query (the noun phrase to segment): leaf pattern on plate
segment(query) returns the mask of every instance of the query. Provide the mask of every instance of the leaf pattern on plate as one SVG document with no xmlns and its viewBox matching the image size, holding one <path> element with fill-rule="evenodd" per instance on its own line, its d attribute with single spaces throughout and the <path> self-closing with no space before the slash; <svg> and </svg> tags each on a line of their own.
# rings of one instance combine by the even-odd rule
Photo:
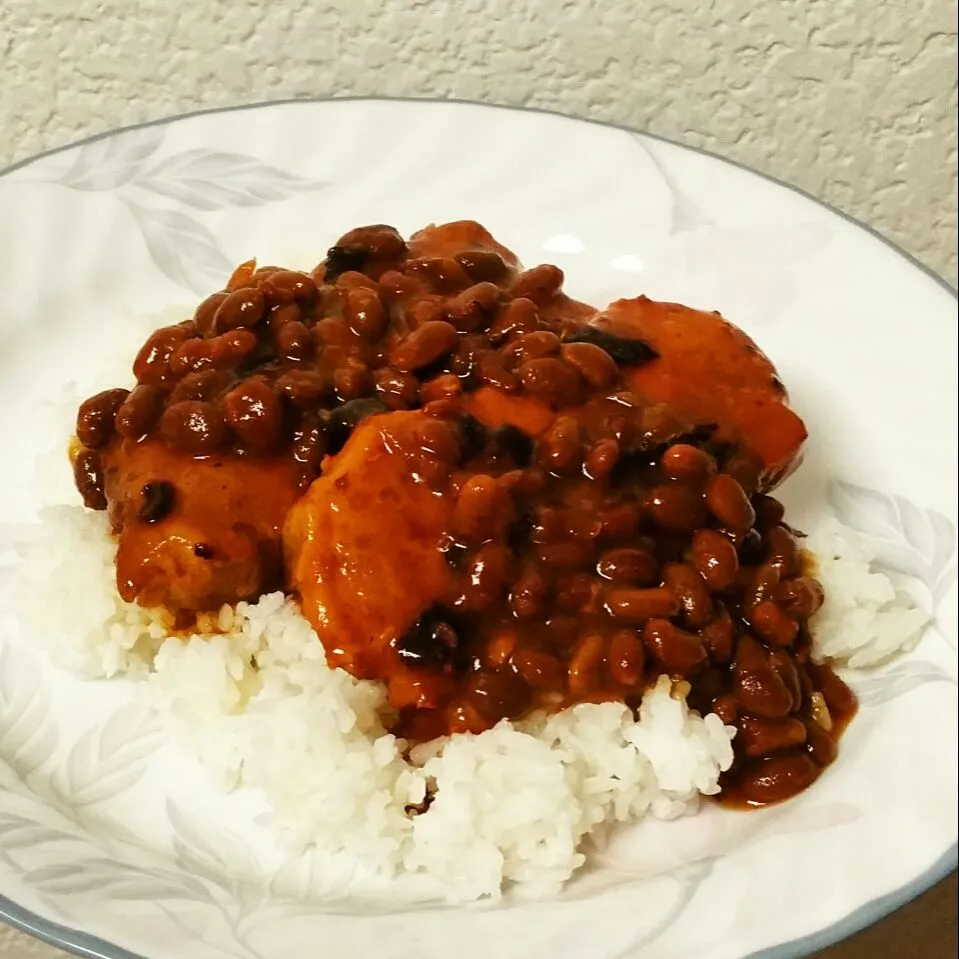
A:
<svg viewBox="0 0 959 959">
<path fill-rule="evenodd" d="M 41 668 L 32 656 L 14 657 L 10 642 L 1 642 L 0 647 L 0 752 L 20 777 L 26 779 L 43 765 L 53 754 L 57 745 L 57 729 L 51 718 L 50 690 L 44 680 Z"/>
<path fill-rule="evenodd" d="M 59 182 L 73 189 L 87 191 L 106 191 L 113 190 L 129 182 L 137 173 L 146 159 L 153 155 L 162 143 L 165 132 L 163 127 L 147 127 L 139 129 L 126 131 L 89 142 L 79 148 L 71 165 L 62 175 Z"/>
<path fill-rule="evenodd" d="M 634 140 L 642 149 L 651 161 L 668 189 L 671 197 L 671 220 L 669 234 L 673 235 L 693 231 L 703 226 L 712 225 L 714 221 L 693 198 L 688 195 L 678 184 L 673 174 L 658 155 L 655 141 L 637 133 L 632 135 Z"/>
<path fill-rule="evenodd" d="M 215 236 L 207 227 L 182 212 L 165 209 L 149 209 L 127 201 L 128 207 L 136 220 L 151 257 L 160 271 L 174 282 L 199 294 L 204 295 L 222 286 L 232 271 L 231 263 L 219 248 Z"/>
<path fill-rule="evenodd" d="M 936 510 L 919 507 L 904 497 L 887 495 L 879 491 L 837 479 L 831 482 L 827 495 L 837 517 L 842 523 L 868 538 L 876 550 L 876 565 L 884 570 L 914 576 L 928 588 L 936 608 L 956 581 L 956 529 L 952 520 Z"/>
<path fill-rule="evenodd" d="M 853 682 L 853 687 L 861 706 L 879 706 L 920 686 L 933 682 L 945 682 L 957 686 L 957 680 L 936 664 L 928 661 L 920 660 L 911 660 L 899 664 L 880 675 L 868 676 Z"/>
<path fill-rule="evenodd" d="M 202 211 L 210 211 L 239 206 L 255 206 L 287 199 L 299 193 L 324 188 L 326 183 L 306 179 L 284 171 L 251 156 L 210 150 L 196 149 L 175 154 L 161 161 L 136 179 L 137 186 Z"/>
<path fill-rule="evenodd" d="M 154 715 L 139 706 L 129 704 L 120 708 L 104 722 L 84 732 L 73 745 L 64 764 L 57 771 L 52 782 L 58 792 L 72 807 L 76 808 L 111 799 L 132 786 L 143 776 L 149 758 L 157 747 L 161 730 Z"/>
</svg>

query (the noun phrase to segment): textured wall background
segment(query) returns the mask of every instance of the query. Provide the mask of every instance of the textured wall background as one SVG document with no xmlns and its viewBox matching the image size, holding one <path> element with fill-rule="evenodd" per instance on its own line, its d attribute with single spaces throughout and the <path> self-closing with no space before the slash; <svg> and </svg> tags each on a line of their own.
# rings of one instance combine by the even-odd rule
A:
<svg viewBox="0 0 959 959">
<path fill-rule="evenodd" d="M 792 182 L 878 228 L 956 285 L 957 275 L 956 1 L 952 0 L 889 0 L 883 4 L 844 0 L 324 0 L 138 0 L 0 0 L 0 165 L 114 126 L 204 107 L 278 97 L 347 94 L 446 96 L 538 106 L 628 124 L 715 151 Z M 0 956 L 53 956 L 53 951 L 0 931 Z"/>
</svg>

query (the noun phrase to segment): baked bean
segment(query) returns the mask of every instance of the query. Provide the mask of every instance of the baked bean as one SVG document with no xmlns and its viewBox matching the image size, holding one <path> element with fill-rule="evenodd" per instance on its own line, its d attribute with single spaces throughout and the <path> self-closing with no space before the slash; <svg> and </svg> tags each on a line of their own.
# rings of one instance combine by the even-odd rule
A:
<svg viewBox="0 0 959 959">
<path fill-rule="evenodd" d="M 423 279 L 438 293 L 450 293 L 467 287 L 470 283 L 470 277 L 462 267 L 454 259 L 447 257 L 420 257 L 406 260 L 405 269 L 408 273 Z"/>
<path fill-rule="evenodd" d="M 212 338 L 207 341 L 209 354 L 213 367 L 222 370 L 229 370 L 234 369 L 243 363 L 254 351 L 258 344 L 257 336 L 251 330 L 243 329 L 237 329 Z"/>
<path fill-rule="evenodd" d="M 747 634 L 741 634 L 737 642 L 733 670 L 733 685 L 740 703 L 745 710 L 761 718 L 783 718 L 791 712 L 793 696 L 782 678 L 773 666 L 768 655 L 756 639 Z"/>
<path fill-rule="evenodd" d="M 560 349 L 560 342 L 556 334 L 545 330 L 522 334 L 511 341 L 509 345 L 503 348 L 504 354 L 514 357 L 519 364 L 527 361 L 556 355 Z"/>
<path fill-rule="evenodd" d="M 498 307 L 501 291 L 494 283 L 482 282 L 469 287 L 454 298 L 447 307 L 448 319 L 459 331 L 465 332 L 479 330 L 488 326 Z"/>
<path fill-rule="evenodd" d="M 333 385 L 336 398 L 341 402 L 346 402 L 367 396 L 374 391 L 374 383 L 373 378 L 367 367 L 360 360 L 354 360 L 336 369 L 333 375 Z"/>
<path fill-rule="evenodd" d="M 219 334 L 242 328 L 248 329 L 257 325 L 263 318 L 266 304 L 261 290 L 255 289 L 239 289 L 229 294 L 220 304 L 216 312 L 214 320 L 214 331 Z"/>
<path fill-rule="evenodd" d="M 799 675 L 791 655 L 784 649 L 774 649 L 769 652 L 769 661 L 780 677 L 790 693 L 791 699 L 791 712 L 799 711 L 802 701 L 802 692 Z"/>
<path fill-rule="evenodd" d="M 487 644 L 484 656 L 485 665 L 495 668 L 507 666 L 519 641 L 519 637 L 514 629 L 500 628 L 495 631 Z"/>
<path fill-rule="evenodd" d="M 716 664 L 725 664 L 731 659 L 736 635 L 734 623 L 726 607 L 720 602 L 714 602 L 714 617 L 700 630 L 700 634 L 709 654 L 710 660 Z"/>
<path fill-rule="evenodd" d="M 605 551 L 600 557 L 595 570 L 602 578 L 618 584 L 651 585 L 659 581 L 659 566 L 655 557 L 651 551 L 639 548 L 621 547 Z"/>
<path fill-rule="evenodd" d="M 280 326 L 273 331 L 273 339 L 278 354 L 283 358 L 294 362 L 306 360 L 313 348 L 313 338 L 310 330 L 301 321 L 291 321 Z"/>
<path fill-rule="evenodd" d="M 282 270 L 277 270 L 268 274 L 260 285 L 260 289 L 267 304 L 271 306 L 297 301 L 311 301 L 317 297 L 318 292 L 316 283 L 309 275 L 298 271 Z"/>
<path fill-rule="evenodd" d="M 738 703 L 735 696 L 726 694 L 718 697 L 713 701 L 711 711 L 716 714 L 725 725 L 734 725 L 739 714 Z"/>
<path fill-rule="evenodd" d="M 547 264 L 542 264 L 519 274 L 514 278 L 510 286 L 510 294 L 516 298 L 526 298 L 541 306 L 546 303 L 561 289 L 564 279 L 563 271 L 558 266 Z"/>
<path fill-rule="evenodd" d="M 835 759 L 837 755 L 837 745 L 833 737 L 823 727 L 813 720 L 805 720 L 806 741 L 806 750 L 816 764 L 821 767 L 829 766 Z"/>
<path fill-rule="evenodd" d="M 744 533 L 728 530 L 723 530 L 724 534 L 730 537 L 731 541 L 738 543 L 740 563 L 746 565 L 759 565 L 763 559 L 763 552 L 762 537 L 755 528 L 748 530 Z"/>
<path fill-rule="evenodd" d="M 532 695 L 529 685 L 518 672 L 511 668 L 483 671 L 470 678 L 466 693 L 468 700 L 480 714 L 492 721 L 497 721 L 502 718 L 514 718 L 522 714 L 530 703 Z"/>
<path fill-rule="evenodd" d="M 163 386 L 170 380 L 169 364 L 171 357 L 180 345 L 190 337 L 189 331 L 179 326 L 169 326 L 158 329 L 149 337 L 139 351 L 133 363 L 133 372 L 138 382 L 155 386 Z"/>
<path fill-rule="evenodd" d="M 422 293 L 410 298 L 399 313 L 408 330 L 412 331 L 427 323 L 437 321 L 447 321 L 446 301 L 444 297 L 434 294 Z"/>
<path fill-rule="evenodd" d="M 117 411 L 114 422 L 117 433 L 121 436 L 137 439 L 148 434 L 160 417 L 164 404 L 165 394 L 158 387 L 147 384 L 139 384 L 127 397 Z"/>
<path fill-rule="evenodd" d="M 401 372 L 408 373 L 432 364 L 453 350 L 457 342 L 458 334 L 452 325 L 444 321 L 435 320 L 423 324 L 413 331 L 390 352 L 390 365 Z"/>
<path fill-rule="evenodd" d="M 214 335 L 216 314 L 220 306 L 227 298 L 229 294 L 224 290 L 210 295 L 198 306 L 194 314 L 194 322 L 201 337 L 207 338 Z"/>
<path fill-rule="evenodd" d="M 763 805 L 782 801 L 808 788 L 820 774 L 818 768 L 809 757 L 801 753 L 797 753 L 759 759 L 745 767 L 736 778 L 736 792 L 748 803 Z"/>
<path fill-rule="evenodd" d="M 798 633 L 799 627 L 797 622 L 791 618 L 772 600 L 767 600 L 753 607 L 750 613 L 750 623 L 757 634 L 769 644 L 776 647 L 782 647 L 790 645 L 795 639 Z"/>
<path fill-rule="evenodd" d="M 376 394 L 388 408 L 395 410 L 408 409 L 416 403 L 419 389 L 419 382 L 411 374 L 402 373 L 390 367 L 382 367 L 374 372 L 373 376 Z"/>
<path fill-rule="evenodd" d="M 548 357 L 526 361 L 518 368 L 517 373 L 526 391 L 536 397 L 557 407 L 573 405 L 578 399 L 579 382 L 576 374 L 560 360 Z"/>
<path fill-rule="evenodd" d="M 756 758 L 765 756 L 801 745 L 806 741 L 806 728 L 800 720 L 793 718 L 775 720 L 763 719 L 746 715 L 739 717 L 738 726 L 737 746 L 741 747 L 746 756 Z"/>
<path fill-rule="evenodd" d="M 753 569 L 741 568 L 740 574 L 743 588 L 743 605 L 747 610 L 773 597 L 780 581 L 780 572 L 778 567 L 764 563 Z"/>
<path fill-rule="evenodd" d="M 601 586 L 595 578 L 587 573 L 575 572 L 563 576 L 557 581 L 555 591 L 555 601 L 558 608 L 569 613 L 591 614 L 597 611 L 600 604 Z"/>
<path fill-rule="evenodd" d="M 620 630 L 611 636 L 607 658 L 608 669 L 611 679 L 618 684 L 628 687 L 637 687 L 643 677 L 645 656 L 643 644 L 637 633 L 631 630 Z"/>
<path fill-rule="evenodd" d="M 570 570 L 579 568 L 589 563 L 593 555 L 593 550 L 590 543 L 579 541 L 568 540 L 542 545 L 536 553 L 540 561 L 546 565 L 554 568 Z"/>
<path fill-rule="evenodd" d="M 600 540 L 613 540 L 633 535 L 639 526 L 641 515 L 641 509 L 635 503 L 624 502 L 616 505 L 598 509 L 596 515 L 601 524 Z"/>
<path fill-rule="evenodd" d="M 482 250 L 470 250 L 454 254 L 453 258 L 474 281 L 497 281 L 504 277 L 510 268 L 501 256 L 497 252 Z"/>
<path fill-rule="evenodd" d="M 211 345 L 216 340 L 205 340 L 194 338 L 182 342 L 170 355 L 168 365 L 168 378 L 179 378 L 188 373 L 195 372 L 211 366 L 213 362 Z"/>
<path fill-rule="evenodd" d="M 709 590 L 702 576 L 693 568 L 681 563 L 665 563 L 662 570 L 663 582 L 680 600 L 684 624 L 692 629 L 699 629 L 707 625 L 713 615 L 713 604 Z"/>
<path fill-rule="evenodd" d="M 425 287 L 424 283 L 418 278 L 406 275 L 396 270 L 387 270 L 380 275 L 377 286 L 387 303 L 393 303 L 413 296 L 423 291 Z"/>
<path fill-rule="evenodd" d="M 530 686 L 535 689 L 558 691 L 562 690 L 566 676 L 566 670 L 558 659 L 548 654 L 525 648 L 521 648 L 514 653 L 511 661 L 513 666 Z"/>
<path fill-rule="evenodd" d="M 195 455 L 206 454 L 214 451 L 222 446 L 226 437 L 224 421 L 220 412 L 212 403 L 201 401 L 182 401 L 167 407 L 160 419 L 160 430 L 166 440 L 183 451 Z"/>
<path fill-rule="evenodd" d="M 759 486 L 759 479 L 763 471 L 763 463 L 756 457 L 738 449 L 723 463 L 723 472 L 727 474 L 739 484 L 746 494 L 747 498 L 755 494 Z"/>
<path fill-rule="evenodd" d="M 343 309 L 343 314 L 351 329 L 355 334 L 369 341 L 375 340 L 382 335 L 389 321 L 379 296 L 376 291 L 362 288 L 358 288 L 349 291 L 346 304 Z"/>
<path fill-rule="evenodd" d="M 116 414 L 130 395 L 130 391 L 123 389 L 109 389 L 96 394 L 80 404 L 76 420 L 76 436 L 83 445 L 92 449 L 98 449 L 107 445 L 114 435 Z"/>
<path fill-rule="evenodd" d="M 531 299 L 523 298 L 517 298 L 510 301 L 500 312 L 488 332 L 489 339 L 495 344 L 512 339 L 517 336 L 538 330 L 540 326 L 537 306 Z"/>
<path fill-rule="evenodd" d="M 725 590 L 735 582 L 738 571 L 738 558 L 735 547 L 725 535 L 710 529 L 698 529 L 693 537 L 690 552 L 690 562 L 703 578 L 709 588 L 715 591 Z"/>
<path fill-rule="evenodd" d="M 520 383 L 519 378 L 512 372 L 508 370 L 503 357 L 492 350 L 482 350 L 475 354 L 475 372 L 477 381 L 481 384 L 488 384 L 508 393 L 513 393 L 518 391 Z"/>
<path fill-rule="evenodd" d="M 231 291 L 240 289 L 248 284 L 256 270 L 256 259 L 255 258 L 243 262 L 233 270 L 226 284 L 226 290 Z"/>
<path fill-rule="evenodd" d="M 678 443 L 671 446 L 665 451 L 660 460 L 660 467 L 662 471 L 668 478 L 690 484 L 705 483 L 716 471 L 716 462 L 709 454 L 694 446 L 684 443 Z"/>
<path fill-rule="evenodd" d="M 306 488 L 319 473 L 322 460 L 326 450 L 326 438 L 321 422 L 315 414 L 307 414 L 299 426 L 294 432 L 291 452 L 299 474 L 299 483 L 301 488 Z"/>
<path fill-rule="evenodd" d="M 693 674 L 708 662 L 706 651 L 699 637 L 692 633 L 680 629 L 666 619 L 655 618 L 650 620 L 643 626 L 642 637 L 647 652 L 658 661 L 666 672 L 675 677 L 684 678 Z"/>
<path fill-rule="evenodd" d="M 544 469 L 555 475 L 570 475 L 578 470 L 582 461 L 583 449 L 580 425 L 575 418 L 560 416 L 540 439 L 536 447 L 536 456 L 538 464 Z"/>
<path fill-rule="evenodd" d="M 797 572 L 797 551 L 795 542 L 791 534 L 782 526 L 773 526 L 766 531 L 764 538 L 766 548 L 767 562 L 779 569 L 782 577 L 789 577 Z"/>
<path fill-rule="evenodd" d="M 459 609 L 470 612 L 478 612 L 495 602 L 504 594 L 509 579 L 512 562 L 512 554 L 505 546 L 495 543 L 485 543 L 471 558 L 467 565 L 466 576 L 463 592 L 454 605 Z"/>
<path fill-rule="evenodd" d="M 479 542 L 502 535 L 512 518 L 511 499 L 492 477 L 479 474 L 470 477 L 463 486 L 456 501 L 451 520 L 451 530 L 465 542 Z"/>
<path fill-rule="evenodd" d="M 810 577 L 796 577 L 780 583 L 774 591 L 773 595 L 777 603 L 788 615 L 796 617 L 807 617 L 811 616 L 820 609 L 824 600 L 824 593 L 821 584 L 816 580 Z"/>
<path fill-rule="evenodd" d="M 601 685 L 606 651 L 606 640 L 599 634 L 591 634 L 582 638 L 575 647 L 570 658 L 567 671 L 567 682 L 570 693 L 579 698 L 587 696 Z"/>
<path fill-rule="evenodd" d="M 733 530 L 744 531 L 752 526 L 755 520 L 755 512 L 741 485 L 731 476 L 724 472 L 713 477 L 707 484 L 705 494 L 705 504 L 709 511 L 719 520 L 722 525 Z"/>
<path fill-rule="evenodd" d="M 855 695 L 848 686 L 829 666 L 809 661 L 806 665 L 806 670 L 816 687 L 822 694 L 830 711 L 834 716 L 849 715 L 856 709 L 857 703 Z"/>
<path fill-rule="evenodd" d="M 584 464 L 585 471 L 590 478 L 599 481 L 606 480 L 615 468 L 619 460 L 620 454 L 619 444 L 613 439 L 603 439 L 590 449 L 586 456 Z"/>
<path fill-rule="evenodd" d="M 275 307 L 268 312 L 264 322 L 272 334 L 278 328 L 287 323 L 302 320 L 303 314 L 298 303 L 292 302 L 282 304 Z"/>
<path fill-rule="evenodd" d="M 784 507 L 779 501 L 767 494 L 756 498 L 754 505 L 756 516 L 755 526 L 764 531 L 770 528 L 781 524 L 784 516 Z"/>
<path fill-rule="evenodd" d="M 86 508 L 96 510 L 105 510 L 107 506 L 100 455 L 97 451 L 83 446 L 77 453 L 72 464 L 75 484 Z"/>
<path fill-rule="evenodd" d="M 301 410 L 314 408 L 328 392 L 328 383 L 321 374 L 315 370 L 307 369 L 293 369 L 284 373 L 276 380 L 274 385 L 278 394 L 285 399 L 295 408 Z"/>
<path fill-rule="evenodd" d="M 452 398 L 460 396 L 463 392 L 462 383 L 458 376 L 452 373 L 443 373 L 420 385 L 419 390 L 419 398 L 421 403 L 426 404 L 435 400 Z"/>
<path fill-rule="evenodd" d="M 691 530 L 701 526 L 705 518 L 705 511 L 702 494 L 692 487 L 684 484 L 671 482 L 654 487 L 647 495 L 646 504 L 648 513 L 657 526 L 665 529 L 684 530 Z"/>
<path fill-rule="evenodd" d="M 547 582 L 535 565 L 528 565 L 523 568 L 513 584 L 509 600 L 511 610 L 516 617 L 522 619 L 530 618 L 540 613 L 545 603 L 549 588 Z"/>
<path fill-rule="evenodd" d="M 596 389 L 604 389 L 614 382 L 619 374 L 616 364 L 605 350 L 591 343 L 564 343 L 561 349 L 561 356 L 564 362 L 576 371 L 585 382 Z"/>
<path fill-rule="evenodd" d="M 259 377 L 251 377 L 237 386 L 225 396 L 224 409 L 226 421 L 245 446 L 257 451 L 266 451 L 279 443 L 282 424 L 282 410 L 278 396 L 265 380 Z"/>
<path fill-rule="evenodd" d="M 617 587 L 606 590 L 605 607 L 610 614 L 617 619 L 633 624 L 640 625 L 654 618 L 669 618 L 678 614 L 681 607 L 679 599 L 672 591 L 664 587 L 642 588 Z"/>
<path fill-rule="evenodd" d="M 210 400 L 215 398 L 224 388 L 230 384 L 232 378 L 229 374 L 213 369 L 208 369 L 185 375 L 177 384 L 169 395 L 168 403 L 172 404 L 185 400 Z"/>
</svg>

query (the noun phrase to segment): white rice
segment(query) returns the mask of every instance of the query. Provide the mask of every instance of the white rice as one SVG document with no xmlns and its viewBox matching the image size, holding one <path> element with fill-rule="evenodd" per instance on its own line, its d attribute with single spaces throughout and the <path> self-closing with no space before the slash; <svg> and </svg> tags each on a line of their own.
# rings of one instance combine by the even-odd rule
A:
<svg viewBox="0 0 959 959">
<path fill-rule="evenodd" d="M 71 505 L 44 510 L 37 537 L 24 547 L 22 562 L 8 593 L 27 635 L 44 644 L 58 665 L 86 677 L 124 676 L 143 681 L 146 693 L 225 789 L 242 785 L 262 790 L 278 833 L 295 850 L 311 846 L 352 856 L 378 875 L 418 874 L 438 882 L 452 901 L 500 895 L 504 884 L 517 883 L 536 894 L 552 891 L 584 863 L 583 840 L 615 824 L 649 815 L 666 820 L 695 812 L 699 796 L 717 793 L 720 773 L 731 765 L 733 731 L 713 715 L 698 717 L 665 678 L 646 694 L 637 721 L 622 704 L 583 704 L 549 717 L 537 715 L 515 726 L 505 722 L 480 735 L 461 735 L 417 747 L 404 759 L 404 745 L 385 730 L 379 714 L 386 700 L 381 686 L 327 667 L 322 646 L 294 603 L 277 593 L 219 611 L 216 634 L 170 637 L 166 615 L 121 602 L 115 590 L 113 553 L 105 516 Z M 814 623 L 818 652 L 855 665 L 871 663 L 914 644 L 928 617 L 896 592 L 886 576 L 870 572 L 868 550 L 837 524 L 827 524 L 811 538 L 828 601 Z M 407 807 L 423 802 L 429 790 L 432 800 L 425 812 L 411 816 Z"/>
</svg>

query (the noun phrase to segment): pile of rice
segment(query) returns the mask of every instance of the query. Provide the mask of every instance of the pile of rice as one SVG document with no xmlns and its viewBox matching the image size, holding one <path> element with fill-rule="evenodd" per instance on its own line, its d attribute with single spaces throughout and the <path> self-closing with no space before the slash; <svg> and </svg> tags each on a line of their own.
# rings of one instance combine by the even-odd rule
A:
<svg viewBox="0 0 959 959">
<path fill-rule="evenodd" d="M 380 722 L 385 699 L 382 686 L 327 667 L 322 646 L 295 604 L 278 593 L 222 610 L 191 637 L 170 637 L 168 616 L 120 601 L 115 588 L 114 551 L 105 516 L 72 505 L 45 509 L 37 536 L 23 547 L 23 560 L 8 591 L 26 635 L 45 644 L 51 657 L 63 668 L 89 678 L 122 676 L 143 682 L 146 692 L 223 786 L 259 788 L 272 811 L 272 822 L 291 846 L 347 853 L 377 875 L 418 874 L 438 882 L 452 901 L 499 895 L 505 884 L 521 883 L 534 895 L 556 889 L 584 862 L 583 839 L 616 824 L 647 816 L 669 819 L 695 812 L 700 795 L 717 794 L 719 776 L 731 763 L 733 730 L 714 715 L 700 716 L 687 709 L 681 689 L 664 678 L 645 697 L 637 720 L 621 703 L 583 704 L 551 716 L 538 715 L 515 725 L 505 722 L 480 735 L 460 735 L 415 747 L 410 753 Z M 832 522 L 810 538 L 828 600 L 814 623 L 819 653 L 859 665 L 871 664 L 915 643 L 927 618 L 881 574 L 870 572 L 868 550 L 849 532 Z"/>
</svg>

